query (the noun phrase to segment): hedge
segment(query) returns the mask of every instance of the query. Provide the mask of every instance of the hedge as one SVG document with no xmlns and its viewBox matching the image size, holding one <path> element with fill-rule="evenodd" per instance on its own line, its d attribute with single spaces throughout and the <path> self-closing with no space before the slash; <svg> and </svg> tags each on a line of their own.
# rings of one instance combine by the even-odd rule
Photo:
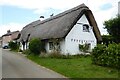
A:
<svg viewBox="0 0 120 80">
<path fill-rule="evenodd" d="M 10 49 L 13 50 L 18 50 L 19 48 L 19 44 L 16 42 L 10 41 L 9 44 Z"/>
<path fill-rule="evenodd" d="M 106 66 L 114 68 L 120 69 L 120 44 L 117 44 L 113 43 L 115 44 L 110 44 L 107 46 L 103 44 L 96 45 L 98 46 L 96 47 L 92 50 L 91 56 L 92 54 L 92 60 L 93 64 L 101 65 L 102 66 Z"/>
</svg>

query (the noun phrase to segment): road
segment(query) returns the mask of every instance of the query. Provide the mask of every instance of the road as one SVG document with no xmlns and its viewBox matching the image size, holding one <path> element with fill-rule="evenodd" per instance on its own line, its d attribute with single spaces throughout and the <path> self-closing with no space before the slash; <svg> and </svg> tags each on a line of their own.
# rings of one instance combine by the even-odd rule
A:
<svg viewBox="0 0 120 80">
<path fill-rule="evenodd" d="M 15 52 L 11 52 L 8 50 L 4 50 L 0 49 L 1 50 L 0 52 L 2 52 L 2 78 L 65 78 L 65 77 L 53 71 L 38 65 L 35 63 L 29 60 L 25 57 L 23 55 L 14 53 Z"/>
</svg>

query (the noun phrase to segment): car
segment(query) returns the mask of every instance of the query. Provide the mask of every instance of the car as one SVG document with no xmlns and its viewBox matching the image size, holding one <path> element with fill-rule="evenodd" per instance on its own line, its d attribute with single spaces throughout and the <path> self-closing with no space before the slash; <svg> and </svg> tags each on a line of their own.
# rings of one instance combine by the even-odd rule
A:
<svg viewBox="0 0 120 80">
<path fill-rule="evenodd" d="M 9 47 L 10 46 L 7 45 L 3 46 L 3 49 L 8 49 Z"/>
</svg>

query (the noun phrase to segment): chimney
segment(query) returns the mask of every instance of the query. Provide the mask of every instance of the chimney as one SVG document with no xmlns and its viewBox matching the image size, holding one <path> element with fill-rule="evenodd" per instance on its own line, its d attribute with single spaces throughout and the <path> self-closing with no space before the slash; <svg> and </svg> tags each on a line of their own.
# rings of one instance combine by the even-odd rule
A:
<svg viewBox="0 0 120 80">
<path fill-rule="evenodd" d="M 53 13 L 49 16 L 52 17 L 54 14 Z"/>
<path fill-rule="evenodd" d="M 12 31 L 8 30 L 7 29 L 7 33 L 10 33 Z"/>
<path fill-rule="evenodd" d="M 44 20 L 44 16 L 40 16 L 40 21 L 43 21 Z"/>
</svg>

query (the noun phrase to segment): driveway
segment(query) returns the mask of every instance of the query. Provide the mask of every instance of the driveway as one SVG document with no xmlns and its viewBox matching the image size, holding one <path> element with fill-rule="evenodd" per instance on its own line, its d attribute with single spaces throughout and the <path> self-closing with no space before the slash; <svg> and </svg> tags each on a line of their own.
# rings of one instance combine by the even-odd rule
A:
<svg viewBox="0 0 120 80">
<path fill-rule="evenodd" d="M 14 53 L 15 52 L 9 52 L 11 51 L 7 50 L 0 49 L 0 56 L 2 53 L 2 78 L 65 78 L 65 77 L 53 71 L 38 65 L 35 63 L 29 60 L 25 57 L 23 55 Z"/>
</svg>

